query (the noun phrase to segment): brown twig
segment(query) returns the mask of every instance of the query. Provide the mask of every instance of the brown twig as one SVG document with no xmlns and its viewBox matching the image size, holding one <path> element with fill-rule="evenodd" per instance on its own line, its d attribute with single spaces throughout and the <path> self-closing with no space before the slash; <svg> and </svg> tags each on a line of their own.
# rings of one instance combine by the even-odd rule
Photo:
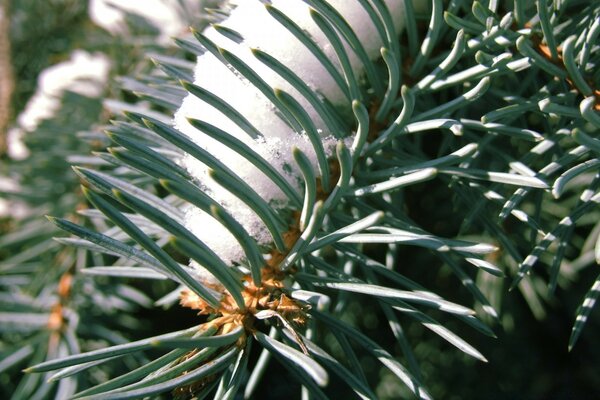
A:
<svg viewBox="0 0 600 400">
<path fill-rule="evenodd" d="M 9 5 L 7 0 L 0 0 L 0 157 L 7 153 L 7 132 L 9 123 L 11 116 L 11 99 L 14 88 L 14 84 L 11 60 L 11 50 L 9 32 L 10 30 Z"/>
<path fill-rule="evenodd" d="M 562 48 L 558 45 L 557 51 L 558 55 L 558 59 L 552 58 L 551 52 L 549 48 L 546 44 L 542 42 L 542 38 L 538 36 L 533 36 L 532 39 L 533 43 L 535 46 L 536 51 L 550 62 L 556 66 L 562 69 L 566 72 L 567 76 L 566 81 L 571 87 L 573 89 L 579 92 L 578 88 L 573 82 L 569 75 L 569 73 L 565 67 L 562 55 Z M 593 87 L 593 82 L 589 79 L 587 79 L 587 83 L 592 89 L 593 94 L 596 100 L 594 107 L 596 111 L 600 111 L 600 90 Z M 579 94 L 583 96 L 580 92 Z"/>
</svg>

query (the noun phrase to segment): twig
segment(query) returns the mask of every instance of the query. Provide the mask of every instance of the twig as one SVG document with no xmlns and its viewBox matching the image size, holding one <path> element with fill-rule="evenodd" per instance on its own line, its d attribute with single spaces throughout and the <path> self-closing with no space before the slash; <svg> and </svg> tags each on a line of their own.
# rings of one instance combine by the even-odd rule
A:
<svg viewBox="0 0 600 400">
<path fill-rule="evenodd" d="M 10 22 L 8 4 L 8 0 L 0 0 L 0 157 L 7 153 L 7 133 L 11 112 L 11 100 L 14 87 L 13 74 L 11 62 L 11 50 L 9 34 Z"/>
</svg>

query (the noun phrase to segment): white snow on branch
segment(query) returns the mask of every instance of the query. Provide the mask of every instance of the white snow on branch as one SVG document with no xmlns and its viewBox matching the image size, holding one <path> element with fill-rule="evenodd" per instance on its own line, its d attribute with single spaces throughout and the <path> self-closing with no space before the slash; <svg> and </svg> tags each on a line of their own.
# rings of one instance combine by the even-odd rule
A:
<svg viewBox="0 0 600 400">
<path fill-rule="evenodd" d="M 89 7 L 90 19 L 97 25 L 115 35 L 126 36 L 129 32 L 126 22 L 126 14 L 132 14 L 142 18 L 158 30 L 159 34 L 157 40 L 161 44 L 168 44 L 173 36 L 181 35 L 188 27 L 188 20 L 190 14 L 197 15 L 205 1 L 197 0 L 149 0 L 90 0 Z"/>
<path fill-rule="evenodd" d="M 17 126 L 10 129 L 8 133 L 8 155 L 14 159 L 22 159 L 28 157 L 28 151 L 22 142 L 23 135 L 36 129 L 43 120 L 50 119 L 59 111 L 63 94 L 67 90 L 88 97 L 99 97 L 104 90 L 110 68 L 110 62 L 106 56 L 99 53 L 93 54 L 80 50 L 75 50 L 71 55 L 70 59 L 47 68 L 40 73 L 36 91 L 27 104 L 25 108 L 17 118 Z"/>
<path fill-rule="evenodd" d="M 202 147 L 221 160 L 275 209 L 289 208 L 289 200 L 274 183 L 244 158 L 189 124 L 187 118 L 199 119 L 218 127 L 251 147 L 276 168 L 302 194 L 301 173 L 292 158 L 292 146 L 298 147 L 310 158 L 315 173 L 319 171 L 315 152 L 304 133 L 295 131 L 283 121 L 275 107 L 262 93 L 229 65 L 225 65 L 208 51 L 197 59 L 194 83 L 220 97 L 246 118 L 264 135 L 264 139 L 253 139 L 221 112 L 191 94 L 186 98 L 175 116 L 175 126 Z M 349 118 L 353 118 L 350 105 L 333 79 L 315 56 L 283 26 L 268 13 L 263 2 L 256 0 L 238 0 L 228 19 L 220 24 L 237 32 L 245 39 L 239 44 L 210 27 L 203 32 L 213 42 L 234 54 L 243 61 L 273 88 L 282 89 L 294 97 L 307 112 L 319 131 L 328 156 L 332 156 L 336 140 L 311 105 L 287 82 L 255 58 L 250 49 L 258 48 L 269 54 L 292 70 L 312 89 L 323 95 Z M 226 208 L 260 244 L 272 243 L 271 235 L 257 215 L 239 200 L 221 187 L 208 176 L 208 167 L 190 156 L 183 159 L 182 163 L 200 183 L 208 193 Z M 220 224 L 193 206 L 187 213 L 187 227 L 226 261 L 231 263 L 243 261 L 243 252 L 233 237 Z M 357 0 L 327 0 L 347 20 L 371 58 L 378 58 L 382 44 L 381 38 L 367 13 Z M 308 5 L 300 0 L 271 0 L 271 4 L 283 12 L 312 37 L 341 73 L 341 68 L 332 46 L 311 18 Z M 385 2 L 397 24 L 396 30 L 400 31 L 404 24 L 404 0 L 386 0 Z M 352 67 L 358 77 L 362 72 L 362 63 L 349 47 L 346 47 Z M 342 136 L 352 138 L 353 132 L 342 132 Z"/>
</svg>

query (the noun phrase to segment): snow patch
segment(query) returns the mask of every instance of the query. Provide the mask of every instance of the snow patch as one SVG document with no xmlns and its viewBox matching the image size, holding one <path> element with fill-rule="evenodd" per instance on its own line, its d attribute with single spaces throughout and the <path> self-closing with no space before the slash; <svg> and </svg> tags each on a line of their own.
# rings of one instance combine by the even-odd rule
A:
<svg viewBox="0 0 600 400">
<path fill-rule="evenodd" d="M 255 140 L 220 111 L 191 94 L 185 98 L 174 119 L 175 127 L 216 157 L 233 171 L 276 210 L 290 208 L 290 203 L 280 188 L 242 156 L 190 125 L 187 118 L 197 119 L 210 123 L 246 144 L 276 168 L 300 194 L 303 190 L 301 174 L 292 156 L 292 147 L 298 147 L 308 156 L 315 172 L 319 171 L 315 150 L 304 133 L 295 131 L 283 120 L 275 106 L 252 84 L 235 72 L 230 65 L 225 65 L 209 52 L 197 58 L 194 83 L 227 102 L 265 136 Z M 351 116 L 350 103 L 317 58 L 297 39 L 268 13 L 263 2 L 256 0 L 232 1 L 236 6 L 222 25 L 242 35 L 245 41 L 238 43 L 224 36 L 211 26 L 202 33 L 219 46 L 236 55 L 272 87 L 284 90 L 296 99 L 308 114 L 318 130 L 328 157 L 333 156 L 336 140 L 308 101 L 287 82 L 255 58 L 250 49 L 259 48 L 288 67 L 311 88 L 324 96 L 337 107 L 345 108 Z M 180 162 L 198 181 L 205 191 L 227 209 L 260 245 L 269 245 L 273 239 L 262 221 L 252 210 L 210 178 L 208 167 L 190 156 L 186 156 Z M 186 212 L 186 226 L 227 263 L 243 263 L 244 255 L 242 249 L 230 233 L 211 217 L 192 206 Z M 371 58 L 379 57 L 382 39 L 360 2 L 343 0 L 327 0 L 348 21 Z M 282 11 L 311 36 L 341 73 L 341 69 L 333 48 L 311 18 L 308 5 L 300 0 L 271 0 L 271 4 Z M 397 24 L 398 33 L 404 25 L 404 0 L 386 0 L 385 2 Z M 352 66 L 357 75 L 363 71 L 362 63 L 351 49 L 347 48 Z M 353 131 L 342 134 L 352 139 Z"/>
<path fill-rule="evenodd" d="M 104 55 L 99 53 L 93 54 L 80 50 L 75 50 L 71 55 L 70 59 L 66 61 L 47 68 L 40 73 L 36 91 L 28 102 L 23 111 L 17 118 L 17 126 L 10 129 L 7 138 L 9 156 L 14 159 L 25 159 L 28 155 L 28 151 L 21 141 L 25 133 L 34 131 L 42 121 L 52 118 L 60 108 L 62 94 L 68 90 L 89 97 L 99 97 L 103 92 L 110 68 L 110 60 Z"/>
<path fill-rule="evenodd" d="M 126 22 L 126 13 L 133 14 L 143 18 L 160 32 L 157 39 L 159 43 L 166 44 L 171 42 L 171 37 L 180 35 L 188 29 L 188 18 L 190 13 L 197 15 L 203 2 L 199 0 L 129 0 L 125 1 L 119 0 L 90 0 L 89 7 L 90 19 L 97 25 L 115 35 L 128 35 L 128 28 Z"/>
</svg>

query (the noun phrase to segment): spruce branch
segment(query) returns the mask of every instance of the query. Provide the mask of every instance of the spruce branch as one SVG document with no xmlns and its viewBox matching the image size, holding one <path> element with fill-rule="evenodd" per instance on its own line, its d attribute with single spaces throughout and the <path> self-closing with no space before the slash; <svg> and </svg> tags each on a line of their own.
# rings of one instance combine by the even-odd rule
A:
<svg viewBox="0 0 600 400">
<path fill-rule="evenodd" d="M 232 398 L 243 391 L 250 398 L 272 360 L 295 375 L 304 397 L 326 398 L 336 395 L 330 379 L 333 374 L 360 398 L 374 398 L 378 392 L 361 366 L 362 356 L 377 360 L 404 385 L 401 393 L 419 398 L 431 398 L 407 327 L 424 327 L 464 353 L 485 363 L 488 359 L 453 324 L 455 319 L 485 335 L 495 336 L 489 325 L 502 321 L 498 299 L 507 275 L 538 317 L 544 315 L 543 301 L 598 258 L 598 89 L 598 5 L 573 2 L 502 5 L 497 2 L 431 1 L 431 10 L 410 1 L 246 1 L 210 12 L 219 21 L 175 42 L 197 60 L 195 64 L 180 56 L 153 55 L 155 65 L 136 78 L 121 78 L 122 86 L 137 96 L 136 102 L 109 100 L 104 103 L 112 112 L 121 112 L 100 140 L 108 149 L 85 159 L 89 166 L 74 168 L 85 187 L 82 191 L 93 208 L 67 219 L 50 218 L 61 228 L 79 237 L 62 239 L 95 260 L 79 259 L 78 275 L 96 280 L 142 278 L 160 296 L 155 305 L 179 305 L 198 314 L 181 329 L 79 353 L 65 335 L 68 357 L 58 346 L 47 362 L 36 358 L 27 372 L 55 372 L 51 379 L 71 383 L 78 372 L 109 365 L 130 355 L 150 361 L 127 366 L 129 372 L 84 388 L 75 398 L 142 398 L 168 392 L 179 398 L 201 397 Z M 599 292 L 595 281 L 578 311 L 569 346 L 577 342 Z M 352 312 L 357 306 L 387 321 L 375 337 Z M 426 276 L 444 277 L 447 270 L 468 296 L 440 287 L 429 289 Z M 427 211 L 433 219 L 445 209 L 445 218 L 432 225 L 418 215 L 424 201 L 442 193 Z M 8 316 L 33 329 L 44 319 L 34 311 Z M 32 346 L 10 353 L 10 366 L 33 356 Z M 124 284 L 116 295 L 149 304 Z M 9 261 L 17 264 L 41 253 L 34 247 Z M 387 335 L 399 343 L 401 356 L 379 342 Z M 50 310 L 54 327 L 63 326 L 60 312 Z M 402 259 L 409 245 L 420 258 Z M 24 382 L 40 381 L 39 375 L 29 374 Z M 67 301 L 59 293 L 58 306 Z"/>
</svg>

